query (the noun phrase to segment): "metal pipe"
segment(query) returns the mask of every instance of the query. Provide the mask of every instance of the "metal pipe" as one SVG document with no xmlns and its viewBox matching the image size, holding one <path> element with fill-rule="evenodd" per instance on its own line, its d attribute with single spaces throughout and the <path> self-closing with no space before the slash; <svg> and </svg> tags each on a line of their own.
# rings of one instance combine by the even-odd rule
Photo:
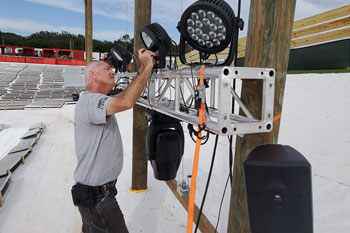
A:
<svg viewBox="0 0 350 233">
<path fill-rule="evenodd" d="M 176 112 L 179 111 L 180 107 L 180 79 L 175 79 L 175 110 Z"/>
<path fill-rule="evenodd" d="M 243 103 L 237 94 L 233 89 L 232 87 L 231 89 L 231 93 L 233 96 L 234 100 L 236 100 L 238 104 L 241 108 L 244 113 L 245 113 L 247 117 L 251 119 L 255 119 L 244 104 Z"/>
</svg>

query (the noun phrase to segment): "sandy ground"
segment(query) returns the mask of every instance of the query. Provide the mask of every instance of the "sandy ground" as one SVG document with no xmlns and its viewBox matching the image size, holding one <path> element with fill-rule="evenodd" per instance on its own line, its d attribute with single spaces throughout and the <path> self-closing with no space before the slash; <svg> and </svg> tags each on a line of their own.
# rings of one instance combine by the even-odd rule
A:
<svg viewBox="0 0 350 233">
<path fill-rule="evenodd" d="M 350 93 L 348 89 L 350 82 L 350 74 L 310 74 L 306 75 L 288 75 L 282 117 L 279 142 L 293 147 L 304 155 L 312 165 L 314 229 L 314 233 L 350 233 L 350 198 L 349 194 L 350 188 L 350 158 L 348 154 L 350 150 L 350 131 L 348 123 L 350 116 Z M 43 233 L 50 232 L 79 233 L 81 226 L 81 220 L 78 211 L 71 203 L 70 188 L 74 182 L 72 176 L 75 166 L 73 126 L 74 105 L 69 105 L 58 109 L 0 111 L 0 124 L 6 124 L 15 127 L 26 127 L 39 121 L 43 122 L 47 127 L 24 165 L 19 167 L 12 176 L 12 182 L 5 198 L 4 206 L 0 208 L 0 233 Z M 148 191 L 136 194 L 130 191 L 131 181 L 132 111 L 116 114 L 123 138 L 125 162 L 123 170 L 117 184 L 118 192 L 117 198 L 123 211 L 130 232 L 157 233 L 177 233 L 186 231 L 187 213 L 164 182 L 154 180 L 151 165 L 148 169 Z M 219 206 L 228 173 L 228 139 L 221 136 L 219 143 L 214 169 L 205 207 L 204 213 L 215 227 L 218 217 Z M 196 204 L 200 205 L 209 168 L 214 140 L 212 136 L 210 141 L 201 148 L 197 185 Z M 184 159 L 178 173 L 177 180 L 191 173 L 194 149 L 194 145 L 185 131 L 186 141 Z M 218 229 L 219 232 L 227 232 L 230 188 L 225 196 Z"/>
</svg>

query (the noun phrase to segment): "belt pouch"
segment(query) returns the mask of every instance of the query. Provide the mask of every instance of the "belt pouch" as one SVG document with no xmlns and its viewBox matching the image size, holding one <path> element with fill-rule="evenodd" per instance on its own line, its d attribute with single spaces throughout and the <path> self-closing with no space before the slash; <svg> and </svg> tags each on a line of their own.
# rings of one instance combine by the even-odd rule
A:
<svg viewBox="0 0 350 233">
<path fill-rule="evenodd" d="M 74 205 L 78 206 L 89 207 L 94 207 L 95 205 L 95 200 L 93 191 L 91 187 L 89 186 L 77 183 L 77 184 L 73 186 L 71 191 Z"/>
</svg>

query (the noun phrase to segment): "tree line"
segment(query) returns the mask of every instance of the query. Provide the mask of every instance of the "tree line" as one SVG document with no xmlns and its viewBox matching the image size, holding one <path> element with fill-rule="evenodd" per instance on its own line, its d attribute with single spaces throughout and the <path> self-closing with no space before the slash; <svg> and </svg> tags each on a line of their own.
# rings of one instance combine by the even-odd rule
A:
<svg viewBox="0 0 350 233">
<path fill-rule="evenodd" d="M 14 33 L 0 31 L 0 44 L 4 45 L 21 46 L 25 47 L 44 48 L 70 49 L 81 50 L 85 50 L 85 36 L 78 34 L 79 35 L 72 34 L 66 31 L 62 31 L 61 33 L 55 32 L 43 31 L 37 32 L 25 37 Z M 112 47 L 118 44 L 122 45 L 128 49 L 132 54 L 133 52 L 134 39 L 127 34 L 123 34 L 119 39 L 113 41 L 109 41 L 93 40 L 93 51 L 103 53 L 109 52 Z M 171 50 L 172 55 L 178 54 L 177 48 L 173 43 Z M 186 43 L 186 52 L 190 51 L 190 47 Z"/>
<path fill-rule="evenodd" d="M 0 43 L 4 45 L 21 46 L 25 47 L 44 48 L 72 49 L 81 50 L 85 50 L 85 36 L 80 34 L 76 35 L 70 33 L 66 31 L 62 31 L 61 33 L 55 32 L 43 31 L 37 32 L 25 37 L 14 33 L 4 32 L 0 32 Z M 105 40 L 104 41 L 98 40 L 93 40 L 93 52 L 109 52 L 110 48 L 118 44 L 125 46 L 131 53 L 133 50 L 133 39 L 127 33 L 118 39 L 112 42 Z"/>
</svg>

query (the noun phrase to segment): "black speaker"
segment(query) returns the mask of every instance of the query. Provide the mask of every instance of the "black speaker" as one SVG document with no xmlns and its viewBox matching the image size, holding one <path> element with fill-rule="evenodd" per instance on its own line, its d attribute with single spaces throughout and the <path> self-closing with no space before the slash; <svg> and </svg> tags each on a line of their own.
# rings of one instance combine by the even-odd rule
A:
<svg viewBox="0 0 350 233">
<path fill-rule="evenodd" d="M 257 147 L 249 154 L 244 162 L 244 173 L 249 220 L 249 224 L 251 233 L 313 233 L 312 194 L 311 166 L 304 156 L 290 146 L 278 145 L 263 145 Z"/>
</svg>

